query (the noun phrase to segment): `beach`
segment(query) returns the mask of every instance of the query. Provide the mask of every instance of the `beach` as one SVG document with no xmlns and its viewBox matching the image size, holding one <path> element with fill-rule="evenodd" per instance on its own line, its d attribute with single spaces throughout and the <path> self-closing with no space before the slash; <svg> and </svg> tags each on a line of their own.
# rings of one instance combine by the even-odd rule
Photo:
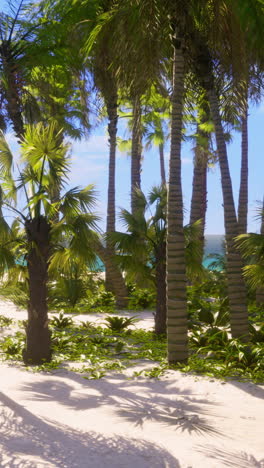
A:
<svg viewBox="0 0 264 468">
<path fill-rule="evenodd" d="M 263 425 L 264 421 L 264 387 L 249 382 L 223 381 L 168 370 L 160 379 L 132 378 L 129 373 L 112 373 L 98 380 L 87 380 L 81 375 L 63 368 L 48 372 L 35 372 L 26 370 L 23 364 L 0 362 L 1 379 L 0 402 L 1 406 L 0 443 L 0 466 L 6 468 L 18 467 L 23 468 L 106 468 L 150 468 L 204 468 L 237 467 L 243 468 L 264 467 Z M 26 312 L 17 310 L 13 303 L 0 301 L 0 314 L 20 320 L 26 318 Z M 153 327 L 153 318 L 151 312 L 145 312 L 137 326 Z M 149 366 L 145 361 L 138 368 Z"/>
</svg>

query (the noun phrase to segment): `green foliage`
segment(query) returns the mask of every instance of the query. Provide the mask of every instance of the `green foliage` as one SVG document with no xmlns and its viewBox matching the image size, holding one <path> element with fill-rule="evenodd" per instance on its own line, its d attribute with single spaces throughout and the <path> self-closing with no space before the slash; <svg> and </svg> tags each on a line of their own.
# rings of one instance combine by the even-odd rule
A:
<svg viewBox="0 0 264 468">
<path fill-rule="evenodd" d="M 250 328 L 251 340 L 253 343 L 264 343 L 264 325 L 263 325 L 259 327 L 255 326 L 252 324 L 250 324 Z"/>
<path fill-rule="evenodd" d="M 17 307 L 25 309 L 27 308 L 28 302 L 29 293 L 28 289 L 28 285 L 26 281 L 18 281 L 15 283 L 8 281 L 7 282 L 3 282 L 0 287 L 0 294 L 2 298 L 7 299 L 14 303 Z"/>
<path fill-rule="evenodd" d="M 3 315 L 0 315 L 0 328 L 5 327 L 7 327 L 11 325 L 12 323 L 13 325 L 13 319 L 10 318 Z"/>
<path fill-rule="evenodd" d="M 56 328 L 62 329 L 67 328 L 68 328 L 73 325 L 73 321 L 71 317 L 68 317 L 64 316 L 63 312 L 60 312 L 58 316 L 59 317 L 53 317 L 50 321 L 50 325 Z"/>
<path fill-rule="evenodd" d="M 251 289 L 255 290 L 259 287 L 263 287 L 264 283 L 264 238 L 263 234 L 251 233 L 241 235 L 236 238 L 236 243 L 247 263 L 247 264 L 244 268 L 244 275 Z"/>
<path fill-rule="evenodd" d="M 115 305 L 115 297 L 112 292 L 103 290 L 99 291 L 98 292 L 98 293 L 94 299 L 93 304 L 93 308 L 96 307 L 108 307 L 114 309 Z"/>
<path fill-rule="evenodd" d="M 126 273 L 126 277 L 128 281 L 137 283 L 139 286 L 144 284 L 151 288 L 156 287 L 156 270 L 159 263 L 165 261 L 166 249 L 165 243 L 166 237 L 166 214 L 167 190 L 165 186 L 153 186 L 147 198 L 142 191 L 138 189 L 134 191 L 134 203 L 136 207 L 134 215 L 125 209 L 121 210 L 120 218 L 126 228 L 126 232 L 117 232 L 109 234 L 109 238 L 115 247 L 118 254 L 117 259 L 121 267 Z M 202 277 L 204 273 L 201 263 L 202 254 L 200 236 L 200 223 L 198 222 L 191 225 L 185 225 L 184 230 L 186 261 L 188 278 L 192 279 Z"/>
<path fill-rule="evenodd" d="M 91 379 L 104 377 L 109 371 L 120 372 L 128 366 L 136 364 L 138 360 L 147 360 L 156 362 L 153 367 L 134 373 L 134 377 L 161 378 L 169 367 L 166 361 L 166 337 L 156 337 L 152 332 L 139 329 L 131 330 L 129 334 L 125 333 L 120 337 L 121 330 L 114 330 L 110 327 L 104 328 L 87 323 L 77 325 L 73 321 L 67 325 L 67 330 L 57 327 L 52 329 L 52 345 L 54 356 L 51 363 L 36 367 L 33 371 L 51 371 L 60 367 L 61 363 L 69 362 L 84 363 L 81 367 L 70 367 L 69 370 L 80 373 L 84 378 Z M 187 365 L 171 366 L 185 372 L 190 372 L 196 374 L 202 374 L 222 379 L 230 378 L 247 379 L 257 382 L 264 383 L 264 349 L 263 342 L 264 332 L 263 327 L 257 327 L 251 328 L 252 342 L 246 344 L 230 338 L 228 331 L 221 327 L 209 326 L 204 328 L 200 325 L 191 330 L 190 335 L 191 354 Z M 21 360 L 25 337 L 24 333 L 17 332 L 14 336 L 10 335 L 5 337 L 1 340 L 0 347 L 3 358 Z M 112 318 L 120 318 L 123 325 L 123 317 L 109 317 Z"/>
<path fill-rule="evenodd" d="M 0 348 L 3 354 L 5 359 L 14 359 L 21 360 L 22 358 L 22 351 L 24 347 L 25 343 L 25 337 L 24 333 L 18 332 L 16 332 L 14 336 L 7 336 L 2 340 L 0 344 Z"/>
<path fill-rule="evenodd" d="M 190 344 L 195 348 L 199 349 L 207 346 L 213 349 L 216 347 L 224 347 L 228 341 L 228 335 L 227 331 L 217 327 L 212 327 L 208 329 L 198 328 L 192 329 L 192 333 L 190 336 Z"/>
<path fill-rule="evenodd" d="M 136 317 L 129 317 L 129 318 L 113 316 L 113 317 L 108 316 L 105 320 L 108 327 L 110 329 L 115 332 L 121 333 L 123 331 L 127 329 L 130 325 L 134 325 L 138 320 L 138 318 Z"/>
<path fill-rule="evenodd" d="M 151 291 L 150 289 L 142 289 L 135 287 L 134 287 L 130 294 L 129 299 L 129 308 L 131 309 L 138 310 L 143 309 L 154 308 L 156 303 L 156 296 L 155 291 Z"/>
</svg>

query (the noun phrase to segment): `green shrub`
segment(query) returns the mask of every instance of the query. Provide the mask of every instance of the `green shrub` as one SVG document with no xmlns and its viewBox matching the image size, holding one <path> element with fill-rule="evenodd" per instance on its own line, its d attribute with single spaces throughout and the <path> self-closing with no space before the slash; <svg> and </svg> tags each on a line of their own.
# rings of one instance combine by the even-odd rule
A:
<svg viewBox="0 0 264 468">
<path fill-rule="evenodd" d="M 156 304 L 156 294 L 155 292 L 148 289 L 139 289 L 135 288 L 132 292 L 129 299 L 129 308 L 132 309 L 141 309 L 154 308 Z"/>
<path fill-rule="evenodd" d="M 0 327 L 7 327 L 13 323 L 13 319 L 10 318 L 3 315 L 0 315 Z"/>
<path fill-rule="evenodd" d="M 119 333 L 125 330 L 131 325 L 135 324 L 138 320 L 136 317 L 124 318 L 126 317 L 119 317 L 116 316 L 112 317 L 106 317 L 106 324 L 108 328 L 115 332 Z"/>
<path fill-rule="evenodd" d="M 24 347 L 25 343 L 25 335 L 22 333 L 18 332 L 13 336 L 8 336 L 4 338 L 0 345 L 1 348 L 7 359 L 14 357 L 21 359 L 22 355 L 22 351 Z"/>
<path fill-rule="evenodd" d="M 71 327 L 72 326 L 74 322 L 73 322 L 72 318 L 64 316 L 63 312 L 60 312 L 58 317 L 53 317 L 50 321 L 50 325 L 56 328 L 62 329 Z"/>
</svg>

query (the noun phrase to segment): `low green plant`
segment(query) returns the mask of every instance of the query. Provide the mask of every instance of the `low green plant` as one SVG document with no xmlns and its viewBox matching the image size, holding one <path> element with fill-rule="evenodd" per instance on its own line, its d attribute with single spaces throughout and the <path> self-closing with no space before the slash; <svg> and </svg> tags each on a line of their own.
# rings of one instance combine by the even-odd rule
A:
<svg viewBox="0 0 264 468">
<path fill-rule="evenodd" d="M 264 343 L 264 325 L 257 327 L 252 324 L 250 324 L 250 328 L 251 340 L 253 343 Z"/>
<path fill-rule="evenodd" d="M 50 325 L 56 328 L 62 329 L 71 327 L 73 324 L 73 319 L 70 317 L 65 316 L 63 312 L 60 312 L 58 316 L 59 317 L 54 317 L 51 319 L 50 320 Z"/>
<path fill-rule="evenodd" d="M 25 335 L 19 332 L 16 332 L 15 336 L 6 336 L 3 340 L 0 345 L 0 349 L 1 348 L 5 358 L 7 359 L 14 358 L 21 359 L 22 357 L 22 351 L 24 347 L 25 343 Z"/>
<path fill-rule="evenodd" d="M 211 327 L 224 327 L 230 324 L 229 314 L 225 309 L 220 307 L 218 311 L 214 311 L 211 309 L 206 309 L 204 308 L 198 311 L 198 317 L 199 321 Z"/>
<path fill-rule="evenodd" d="M 149 289 L 145 289 L 135 288 L 131 293 L 129 300 L 129 308 L 134 310 L 151 308 L 155 308 L 156 304 L 156 295 L 155 291 Z"/>
<path fill-rule="evenodd" d="M 99 292 L 99 293 L 95 299 L 93 305 L 93 307 L 109 307 L 114 309 L 115 305 L 115 297 L 112 292 L 111 292 L 103 290 Z"/>
<path fill-rule="evenodd" d="M 198 349 L 208 346 L 213 350 L 216 348 L 225 346 L 228 341 L 228 333 L 227 331 L 217 327 L 213 327 L 206 329 L 199 327 L 195 327 L 190 335 L 190 343 L 193 348 Z"/>
<path fill-rule="evenodd" d="M 105 323 L 109 329 L 115 332 L 119 333 L 125 330 L 130 326 L 135 324 L 138 320 L 138 318 L 134 316 L 128 318 L 115 316 L 111 317 L 107 316 L 105 320 Z"/>
<path fill-rule="evenodd" d="M 13 324 L 13 319 L 5 316 L 4 315 L 0 315 L 0 327 L 7 327 Z"/>
</svg>

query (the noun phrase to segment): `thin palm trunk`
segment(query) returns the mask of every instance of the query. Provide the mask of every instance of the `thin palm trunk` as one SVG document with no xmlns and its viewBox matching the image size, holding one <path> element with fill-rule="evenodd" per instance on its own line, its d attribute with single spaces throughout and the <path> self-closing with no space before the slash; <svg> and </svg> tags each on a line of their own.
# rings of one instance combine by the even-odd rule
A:
<svg viewBox="0 0 264 468">
<path fill-rule="evenodd" d="M 155 253 L 156 261 L 156 283 L 157 297 L 155 319 L 155 334 L 165 334 L 166 332 L 166 287 L 166 261 L 165 263 L 166 255 L 166 243 L 164 242 L 158 246 Z"/>
<path fill-rule="evenodd" d="M 166 277 L 167 287 L 167 326 L 168 348 L 168 359 L 169 363 L 175 363 L 181 361 L 185 361 L 188 357 L 188 336 L 187 313 L 185 252 L 183 222 L 183 204 L 181 178 L 181 150 L 182 128 L 183 101 L 184 81 L 184 59 L 181 48 L 174 48 L 173 68 L 173 91 L 172 95 L 171 136 L 169 179 L 167 219 L 167 273 Z"/>
<path fill-rule="evenodd" d="M 161 143 L 159 145 L 160 166 L 161 180 L 162 185 L 165 185 L 166 183 L 165 166 L 164 149 L 164 145 L 165 144 Z"/>
<path fill-rule="evenodd" d="M 221 175 L 221 179 L 224 207 L 225 236 L 227 251 L 227 266 L 228 292 L 230 311 L 231 327 L 232 337 L 247 340 L 249 331 L 247 306 L 246 289 L 242 274 L 243 263 L 240 254 L 235 245 L 234 239 L 238 234 L 238 225 L 233 197 L 232 186 L 227 155 L 225 139 L 219 109 L 218 100 L 213 86 L 207 91 L 211 112 L 215 127 L 216 138 Z"/>
<path fill-rule="evenodd" d="M 115 184 L 116 162 L 116 149 L 117 127 L 118 116 L 117 111 L 117 98 L 118 100 L 117 91 L 113 88 L 113 92 L 111 96 L 106 100 L 107 112 L 108 116 L 109 154 L 108 184 L 107 214 L 106 232 L 107 234 L 106 243 L 106 247 L 109 257 L 114 257 L 114 251 L 108 236 L 110 233 L 115 232 L 115 219 L 116 215 L 115 210 Z M 108 263 L 105 266 L 105 276 L 106 288 L 108 291 L 113 289 L 112 282 L 113 284 L 113 279 L 111 276 L 111 267 L 109 270 Z"/>
<path fill-rule="evenodd" d="M 194 165 L 193 179 L 192 194 L 190 216 L 190 225 L 199 220 L 201 221 L 201 233 L 200 238 L 204 251 L 204 237 L 206 216 L 207 204 L 207 172 L 208 156 L 208 152 L 197 143 L 195 150 Z M 201 132 L 203 137 L 208 136 L 197 127 L 197 132 Z M 202 263 L 202 257 L 201 260 Z"/>
<path fill-rule="evenodd" d="M 259 306 L 263 306 L 264 302 L 264 287 L 258 287 L 256 291 L 256 304 Z M 260 233 L 263 237 L 264 235 L 264 200 L 263 198 L 262 207 L 261 220 Z"/>
<path fill-rule="evenodd" d="M 247 233 L 247 227 L 248 205 L 248 119 L 247 108 L 242 118 L 242 133 L 241 156 L 241 170 L 240 185 L 238 207 L 238 226 L 239 234 Z"/>
<path fill-rule="evenodd" d="M 142 140 L 141 117 L 141 108 L 140 97 L 136 96 L 133 100 L 133 118 L 132 137 L 131 160 L 131 211 L 133 215 L 135 211 L 135 205 L 134 200 L 133 193 L 136 188 L 141 189 L 141 174 Z"/>
<path fill-rule="evenodd" d="M 28 241 L 32 246 L 27 258 L 29 281 L 29 293 L 28 316 L 28 321 L 26 329 L 26 347 L 23 353 L 23 359 L 25 364 L 36 365 L 42 364 L 51 360 L 51 333 L 48 327 L 47 287 L 48 275 L 48 264 L 50 252 L 50 225 L 44 217 L 38 217 L 26 223 L 26 229 Z"/>
</svg>

